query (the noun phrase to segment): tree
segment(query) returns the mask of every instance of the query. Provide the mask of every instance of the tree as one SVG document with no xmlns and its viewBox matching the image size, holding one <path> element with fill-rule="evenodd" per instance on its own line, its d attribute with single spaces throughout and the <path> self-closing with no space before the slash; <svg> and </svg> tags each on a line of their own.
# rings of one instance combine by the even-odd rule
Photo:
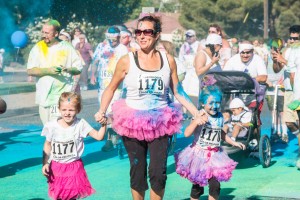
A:
<svg viewBox="0 0 300 200">
<path fill-rule="evenodd" d="M 236 37 L 244 39 L 263 38 L 263 0 L 185 0 L 180 0 L 181 5 L 182 5 L 180 21 L 184 27 L 188 29 L 190 28 L 195 29 L 200 37 L 206 37 L 208 28 L 210 24 L 215 23 L 219 24 L 225 31 L 229 37 Z M 269 33 L 270 37 L 287 37 L 288 33 L 288 27 L 294 24 L 300 24 L 300 0 L 269 0 Z"/>
<path fill-rule="evenodd" d="M 296 0 L 284 0 L 286 1 L 280 0 L 274 0 L 273 4 L 271 5 L 270 22 L 271 37 L 276 37 L 287 38 L 289 35 L 288 28 L 293 25 L 298 24 L 299 26 L 300 22 L 300 12 L 299 14 L 300 6 L 300 1 Z"/>
</svg>

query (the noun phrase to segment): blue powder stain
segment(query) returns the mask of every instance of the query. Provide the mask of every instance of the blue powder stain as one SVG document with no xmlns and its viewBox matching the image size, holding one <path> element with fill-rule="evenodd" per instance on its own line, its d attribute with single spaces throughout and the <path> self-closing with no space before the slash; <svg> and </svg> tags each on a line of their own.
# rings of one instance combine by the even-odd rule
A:
<svg viewBox="0 0 300 200">
<path fill-rule="evenodd" d="M 138 160 L 136 157 L 133 162 L 136 166 L 137 165 L 139 161 Z"/>
<path fill-rule="evenodd" d="M 185 98 L 188 102 L 192 103 L 191 99 L 189 97 L 185 92 L 181 84 L 182 83 L 178 83 L 176 89 L 177 89 L 177 93 L 181 96 Z"/>
</svg>

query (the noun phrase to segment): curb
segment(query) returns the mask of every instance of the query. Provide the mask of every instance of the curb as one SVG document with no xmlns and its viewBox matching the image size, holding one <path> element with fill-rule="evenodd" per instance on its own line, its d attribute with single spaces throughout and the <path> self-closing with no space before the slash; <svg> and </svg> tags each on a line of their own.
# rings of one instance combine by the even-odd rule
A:
<svg viewBox="0 0 300 200">
<path fill-rule="evenodd" d="M 6 95 L 22 93 L 33 92 L 36 90 L 36 86 L 35 83 L 28 83 L 20 82 L 17 82 L 13 83 L 6 83 L 0 84 L 0 95 Z"/>
<path fill-rule="evenodd" d="M 0 122 L 3 119 L 16 116 L 16 115 L 20 115 L 37 114 L 39 113 L 39 107 L 37 104 L 36 106 L 24 108 L 9 109 L 4 113 L 0 116 Z M 83 105 L 99 104 L 98 103 L 98 98 L 92 97 L 91 97 L 84 99 L 83 97 L 82 101 Z"/>
</svg>

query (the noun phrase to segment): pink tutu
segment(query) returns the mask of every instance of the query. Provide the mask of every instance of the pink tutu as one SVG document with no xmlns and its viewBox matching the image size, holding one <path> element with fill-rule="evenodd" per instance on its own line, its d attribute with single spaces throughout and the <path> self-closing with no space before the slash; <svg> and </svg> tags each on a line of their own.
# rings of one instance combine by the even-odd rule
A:
<svg viewBox="0 0 300 200">
<path fill-rule="evenodd" d="M 201 186 L 207 186 L 209 178 L 215 177 L 219 182 L 224 181 L 228 181 L 232 175 L 232 171 L 236 168 L 237 163 L 230 159 L 225 151 L 221 148 L 215 148 L 208 150 L 203 149 L 196 145 L 192 144 L 184 149 L 184 150 L 175 155 L 176 168 L 176 172 L 181 176 L 188 179 L 194 184 L 198 184 Z"/>
<path fill-rule="evenodd" d="M 128 107 L 124 99 L 120 99 L 122 100 L 115 101 L 112 106 L 112 114 L 113 120 L 112 127 L 119 135 L 124 136 L 131 138 L 135 138 L 139 140 L 153 141 L 156 138 L 166 135 L 172 135 L 179 132 L 181 127 L 182 114 L 180 105 L 176 105 L 172 104 L 163 108 L 159 109 L 143 110 L 138 110 Z"/>
<path fill-rule="evenodd" d="M 50 171 L 50 175 L 48 179 L 49 189 L 49 196 L 53 199 L 57 199 L 68 200 L 72 198 L 83 198 L 89 196 L 95 192 L 91 185 L 89 181 L 85 170 L 83 164 L 81 160 L 79 160 L 69 163 L 60 163 L 53 161 L 51 162 Z"/>
</svg>

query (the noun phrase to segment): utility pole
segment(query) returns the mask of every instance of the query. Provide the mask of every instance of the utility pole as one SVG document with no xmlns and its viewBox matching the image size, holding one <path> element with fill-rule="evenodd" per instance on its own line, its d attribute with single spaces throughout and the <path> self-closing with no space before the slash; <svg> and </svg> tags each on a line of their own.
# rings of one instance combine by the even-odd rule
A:
<svg viewBox="0 0 300 200">
<path fill-rule="evenodd" d="M 268 0 L 264 0 L 264 34 L 263 38 L 266 39 L 268 39 L 269 35 L 268 33 L 269 27 L 269 4 Z"/>
</svg>

